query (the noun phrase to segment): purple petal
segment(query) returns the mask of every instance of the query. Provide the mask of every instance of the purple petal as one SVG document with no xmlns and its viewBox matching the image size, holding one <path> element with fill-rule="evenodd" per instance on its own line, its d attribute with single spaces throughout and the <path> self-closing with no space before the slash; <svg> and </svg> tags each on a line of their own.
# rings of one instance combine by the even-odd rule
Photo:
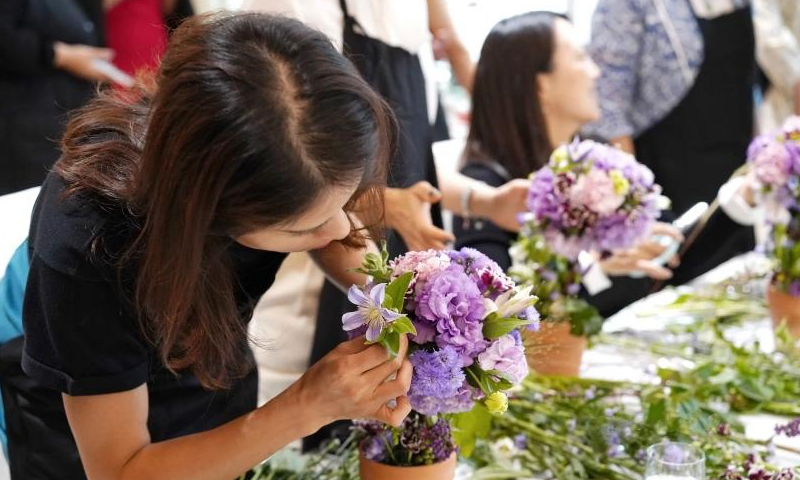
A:
<svg viewBox="0 0 800 480">
<path fill-rule="evenodd" d="M 379 307 L 381 306 L 383 301 L 385 297 L 385 292 L 386 284 L 382 283 L 378 283 L 380 284 L 375 285 L 370 292 L 371 301 L 374 306 Z"/>
<path fill-rule="evenodd" d="M 370 306 L 370 299 L 364 293 L 361 289 L 354 285 L 352 285 L 349 290 L 347 297 L 350 302 L 358 306 L 362 307 L 366 307 Z"/>
<path fill-rule="evenodd" d="M 365 324 L 366 323 L 366 319 L 363 314 L 359 311 L 346 313 L 342 316 L 343 330 L 348 331 L 353 330 Z"/>
<path fill-rule="evenodd" d="M 381 316 L 388 322 L 392 322 L 406 315 L 399 313 L 386 308 L 381 308 Z"/>
<path fill-rule="evenodd" d="M 382 329 L 380 325 L 370 325 L 366 333 L 366 337 L 367 341 L 373 342 L 377 340 L 381 333 Z"/>
</svg>

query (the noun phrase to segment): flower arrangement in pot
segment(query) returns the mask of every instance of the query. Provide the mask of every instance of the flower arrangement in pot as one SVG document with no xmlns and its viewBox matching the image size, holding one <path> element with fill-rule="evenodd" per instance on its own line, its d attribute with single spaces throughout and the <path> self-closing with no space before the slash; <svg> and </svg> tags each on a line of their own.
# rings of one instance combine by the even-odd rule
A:
<svg viewBox="0 0 800 480">
<path fill-rule="evenodd" d="M 397 355 L 400 335 L 409 334 L 408 358 L 414 368 L 408 398 L 413 411 L 399 429 L 369 421 L 356 422 L 356 427 L 364 436 L 361 442 L 360 469 L 363 480 L 418 478 L 452 479 L 454 474 L 457 447 L 451 425 L 456 416 L 479 408 L 484 412 L 502 414 L 507 407 L 506 391 L 520 384 L 528 372 L 521 335 L 522 330 L 538 328 L 539 314 L 533 306 L 537 298 L 530 294 L 531 287 L 519 288 L 506 276 L 495 262 L 476 250 L 465 248 L 461 250 L 412 252 L 402 255 L 389 262 L 387 253 L 368 254 L 360 271 L 370 276 L 371 282 L 363 287 L 352 286 L 347 296 L 357 309 L 343 316 L 343 327 L 352 336 L 365 335 L 366 343 L 381 343 L 392 354 Z"/>
<path fill-rule="evenodd" d="M 770 230 L 770 237 L 765 247 L 766 254 L 774 261 L 774 271 L 767 293 L 767 301 L 776 327 L 784 323 L 794 338 L 800 338 L 800 203 L 800 116 L 788 118 L 780 131 L 756 137 L 749 146 L 747 162 L 750 168 L 747 174 L 747 182 L 755 191 L 755 199 Z"/>
<path fill-rule="evenodd" d="M 510 249 L 513 264 L 508 274 L 519 283 L 533 287 L 533 293 L 540 299 L 537 307 L 543 318 L 541 329 L 527 337 L 527 350 L 530 366 L 542 374 L 577 375 L 587 337 L 599 333 L 604 320 L 595 308 L 578 296 L 584 271 L 578 259 L 580 255 L 599 257 L 615 251 L 629 249 L 648 235 L 660 214 L 665 201 L 651 171 L 632 156 L 616 148 L 589 140 L 576 142 L 555 149 L 546 166 L 532 174 L 527 203 L 528 211 L 519 217 L 523 226 L 519 236 Z"/>
</svg>

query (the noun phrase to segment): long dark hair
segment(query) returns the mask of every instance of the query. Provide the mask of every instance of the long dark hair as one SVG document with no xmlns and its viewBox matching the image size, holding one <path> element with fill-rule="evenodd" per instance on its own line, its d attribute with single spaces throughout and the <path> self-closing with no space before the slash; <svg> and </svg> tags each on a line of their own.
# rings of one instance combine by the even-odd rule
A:
<svg viewBox="0 0 800 480">
<path fill-rule="evenodd" d="M 323 35 L 291 19 L 253 13 L 204 16 L 187 20 L 174 33 L 153 88 L 143 88 L 135 100 L 107 92 L 72 119 L 62 140 L 63 154 L 55 169 L 66 181 L 69 194 L 85 193 L 98 201 L 127 211 L 138 232 L 124 254 L 124 264 L 136 266 L 134 302 L 149 339 L 156 345 L 165 365 L 173 371 L 190 368 L 206 388 L 229 387 L 231 378 L 246 374 L 247 334 L 235 304 L 232 271 L 226 252 L 232 237 L 261 227 L 283 223 L 304 212 L 331 186 L 359 186 L 346 210 L 360 209 L 360 218 L 373 225 L 382 217 L 381 195 L 396 128 L 388 107 Z M 363 232 L 353 230 L 345 243 L 351 245 L 363 243 Z"/>
<path fill-rule="evenodd" d="M 476 70 L 473 88 L 471 122 L 464 157 L 465 161 L 497 161 L 515 178 L 524 178 L 545 163 L 553 148 L 550 141 L 539 97 L 537 75 L 551 71 L 555 44 L 555 20 L 565 16 L 550 12 L 530 12 L 503 20 L 494 26 L 484 42 Z"/>
</svg>

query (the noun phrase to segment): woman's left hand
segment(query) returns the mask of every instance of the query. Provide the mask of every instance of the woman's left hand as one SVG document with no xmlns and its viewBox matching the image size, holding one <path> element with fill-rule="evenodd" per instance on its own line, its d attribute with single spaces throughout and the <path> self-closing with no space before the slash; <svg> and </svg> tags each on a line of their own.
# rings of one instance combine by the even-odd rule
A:
<svg viewBox="0 0 800 480">
<path fill-rule="evenodd" d="M 675 227 L 666 223 L 660 222 L 655 224 L 644 240 L 631 249 L 615 252 L 609 257 L 599 262 L 604 272 L 609 275 L 626 275 L 639 271 L 656 280 L 666 280 L 672 277 L 672 270 L 653 261 L 662 254 L 668 248 L 654 239 L 658 236 L 666 236 L 681 243 L 684 239 L 682 234 Z M 669 267 L 676 268 L 680 263 L 679 257 L 676 253 L 668 262 Z"/>
</svg>

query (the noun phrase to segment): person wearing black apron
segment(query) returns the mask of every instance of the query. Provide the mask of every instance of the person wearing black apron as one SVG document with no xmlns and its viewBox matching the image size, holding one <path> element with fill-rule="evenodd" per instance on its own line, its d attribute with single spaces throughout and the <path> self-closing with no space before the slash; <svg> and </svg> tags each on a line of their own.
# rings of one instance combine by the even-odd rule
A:
<svg viewBox="0 0 800 480">
<path fill-rule="evenodd" d="M 711 19 L 697 18 L 703 39 L 705 55 L 699 72 L 689 92 L 669 114 L 634 140 L 637 158 L 652 169 L 656 179 L 672 202 L 671 216 L 682 213 L 700 201 L 712 203 L 720 187 L 742 163 L 753 132 L 753 87 L 755 79 L 755 44 L 751 10 L 747 7 Z M 711 215 L 701 233 L 685 253 L 670 283 L 677 285 L 687 282 L 734 256 L 751 250 L 754 246 L 753 229 L 738 225 L 720 210 Z"/>
<path fill-rule="evenodd" d="M 753 103 L 752 90 L 755 68 L 754 35 L 750 7 L 742 7 L 706 18 L 698 14 L 691 1 L 666 3 L 654 0 L 648 4 L 647 18 L 659 18 L 659 6 L 671 5 L 671 9 L 663 8 L 661 22 L 667 34 L 660 40 L 674 50 L 674 55 L 681 59 L 676 44 L 683 45 L 682 55 L 687 66 L 697 64 L 696 72 L 685 92 L 668 112 L 640 131 L 635 124 L 632 145 L 638 160 L 653 170 L 656 179 L 672 202 L 672 207 L 662 215 L 662 221 L 671 221 L 699 202 L 713 203 L 719 189 L 745 158 L 746 150 L 753 133 Z M 751 250 L 755 244 L 752 229 L 738 225 L 719 210 L 700 221 L 696 238 L 688 232 L 680 264 L 669 283 L 676 285 L 686 283 L 732 257 Z M 606 317 L 663 285 L 649 280 L 616 277 L 612 287 L 591 298 L 593 303 Z M 593 34 L 594 47 L 601 69 L 615 70 L 607 42 L 623 39 L 609 25 L 631 15 L 620 2 L 609 1 L 600 5 L 603 17 Z M 616 117 L 621 113 L 613 109 L 622 107 L 629 122 L 632 117 L 629 112 L 654 107 L 635 102 L 621 107 L 610 104 L 603 113 L 609 115 L 602 127 L 590 129 L 589 133 L 607 141 L 619 136 Z M 641 58 L 630 56 L 619 70 L 632 69 L 638 72 L 635 79 L 637 92 L 645 88 L 638 82 L 651 82 L 650 88 L 664 88 L 655 81 L 641 76 Z M 599 93 L 610 98 L 626 87 L 615 77 L 609 77 Z M 686 35 L 697 35 L 698 52 L 686 46 L 696 44 L 688 39 L 668 38 L 670 31 L 679 31 Z M 668 74 L 677 76 L 684 72 L 677 68 Z M 625 34 L 633 36 L 638 27 L 634 26 Z M 686 26 L 690 23 L 696 26 L 696 33 Z M 666 24 L 668 19 L 674 23 L 670 28 Z M 638 37 L 627 41 L 645 41 Z M 636 22 L 646 22 L 638 16 Z"/>
<path fill-rule="evenodd" d="M 346 1 L 339 0 L 344 16 L 343 43 L 343 53 L 352 60 L 363 77 L 388 103 L 397 117 L 399 128 L 397 149 L 390 166 L 388 181 L 388 187 L 408 188 L 422 179 L 437 187 L 437 178 L 432 149 L 433 130 L 428 117 L 425 89 L 425 80 L 419 59 L 416 55 L 401 48 L 389 45 L 380 40 L 366 36 L 356 20 L 348 11 Z M 320 295 L 317 325 L 312 346 L 310 364 L 314 363 L 347 337 L 341 326 L 342 314 L 353 309 L 343 292 L 331 282 L 326 281 Z M 390 230 L 387 234 L 387 247 L 391 258 L 406 252 L 407 247 L 398 233 Z M 325 428 L 304 440 L 304 449 L 314 448 L 331 436 L 333 430 Z M 441 211 L 438 204 L 432 204 L 431 214 L 434 225 L 442 227 Z M 340 424 L 345 431 L 346 425 Z"/>
</svg>

